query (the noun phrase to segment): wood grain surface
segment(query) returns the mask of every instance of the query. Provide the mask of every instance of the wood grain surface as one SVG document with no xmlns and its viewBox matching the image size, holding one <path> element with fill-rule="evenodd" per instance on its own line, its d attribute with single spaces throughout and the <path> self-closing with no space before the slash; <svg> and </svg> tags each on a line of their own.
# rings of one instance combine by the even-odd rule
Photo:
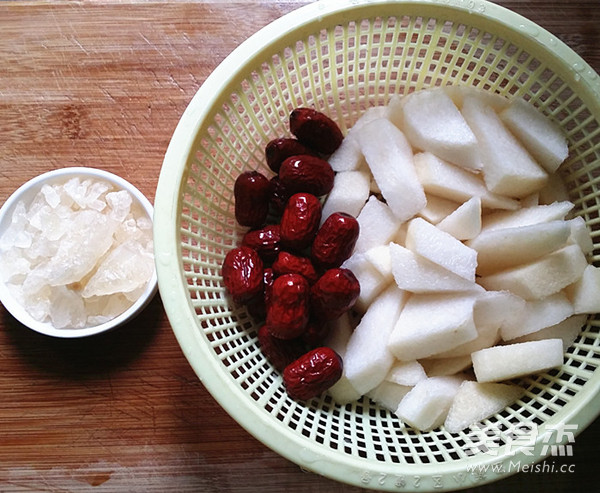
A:
<svg viewBox="0 0 600 493">
<path fill-rule="evenodd" d="M 307 472 L 268 449 L 232 420 L 205 390 L 180 351 L 158 296 L 134 322 L 114 332 L 87 340 L 58 340 L 38 335 L 21 326 L 0 306 L 0 491 L 198 492 L 357 492 L 361 490 Z M 179 118 L 193 95 L 213 69 L 240 43 L 264 25 L 307 2 L 293 1 L 85 1 L 0 1 L 0 205 L 23 182 L 45 171 L 77 164 L 102 168 L 128 179 L 153 200 L 164 153 Z M 600 72 L 600 12 L 598 1 L 531 0 L 497 2 L 531 19 L 561 38 Z M 555 462 L 575 465 L 570 473 L 523 473 L 469 491 L 480 493 L 496 491 L 597 491 L 596 466 L 600 425 L 597 421 L 575 440 L 574 455 Z"/>
</svg>

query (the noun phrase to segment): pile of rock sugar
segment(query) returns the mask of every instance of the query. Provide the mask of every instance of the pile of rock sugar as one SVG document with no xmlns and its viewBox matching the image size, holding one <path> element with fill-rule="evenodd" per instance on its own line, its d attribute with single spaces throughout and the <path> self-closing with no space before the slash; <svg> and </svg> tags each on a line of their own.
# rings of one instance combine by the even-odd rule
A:
<svg viewBox="0 0 600 493">
<path fill-rule="evenodd" d="M 44 185 L 28 206 L 22 201 L 16 204 L 11 223 L 0 239 L 0 277 L 7 285 L 13 296 L 34 319 L 43 322 L 51 322 L 55 328 L 73 329 L 99 325 L 119 316 L 136 301 L 145 289 L 154 272 L 152 224 L 145 211 L 126 190 L 121 190 L 105 180 L 71 178 L 62 184 Z"/>
</svg>

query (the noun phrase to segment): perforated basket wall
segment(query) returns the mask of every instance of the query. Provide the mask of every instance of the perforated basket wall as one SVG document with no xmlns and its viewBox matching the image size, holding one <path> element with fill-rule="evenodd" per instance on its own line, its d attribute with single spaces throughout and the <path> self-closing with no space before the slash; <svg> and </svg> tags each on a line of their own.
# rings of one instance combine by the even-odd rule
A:
<svg viewBox="0 0 600 493">
<path fill-rule="evenodd" d="M 547 32 L 519 16 L 488 2 L 451 0 L 415 2 L 327 2 L 311 4 L 267 26 L 233 52 L 206 81 L 182 117 L 164 161 L 155 202 L 155 242 L 160 291 L 174 331 L 188 360 L 212 395 L 247 430 L 271 448 L 305 468 L 343 482 L 383 490 L 459 489 L 491 481 L 510 473 L 508 462 L 540 460 L 551 453 L 547 434 L 562 423 L 577 426 L 576 434 L 595 418 L 599 409 L 600 321 L 592 317 L 567 353 L 562 369 L 524 379 L 525 397 L 481 424 L 482 428 L 508 430 L 524 422 L 537 426 L 538 437 L 533 447 L 518 446 L 503 434 L 497 436 L 497 450 L 478 448 L 482 437 L 468 430 L 451 435 L 442 428 L 426 433 L 417 432 L 366 398 L 345 406 L 336 405 L 328 395 L 305 404 L 288 398 L 279 374 L 264 358 L 257 343 L 256 326 L 246 311 L 228 303 L 219 268 L 227 251 L 240 240 L 242 232 L 235 226 L 232 190 L 236 175 L 251 168 L 269 172 L 264 162 L 264 145 L 272 138 L 288 134 L 287 117 L 295 106 L 312 106 L 330 115 L 345 131 L 367 107 L 386 104 L 391 96 L 433 86 L 459 84 L 475 86 L 507 96 L 525 98 L 561 124 L 569 139 L 570 157 L 561 172 L 579 215 L 584 217 L 596 245 L 593 262 L 600 261 L 599 205 L 600 133 L 600 79 L 581 58 Z M 496 463 L 495 470 L 466 469 Z"/>
</svg>

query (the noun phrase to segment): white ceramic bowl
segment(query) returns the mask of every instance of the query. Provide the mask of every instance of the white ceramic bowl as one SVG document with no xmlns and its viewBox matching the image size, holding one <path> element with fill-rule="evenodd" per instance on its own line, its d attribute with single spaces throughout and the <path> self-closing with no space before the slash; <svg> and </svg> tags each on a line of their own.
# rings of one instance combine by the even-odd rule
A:
<svg viewBox="0 0 600 493">
<path fill-rule="evenodd" d="M 66 182 L 70 178 L 79 177 L 83 179 L 89 178 L 103 180 L 114 185 L 120 190 L 127 190 L 136 202 L 141 206 L 151 221 L 153 217 L 153 207 L 149 200 L 133 185 L 117 175 L 100 169 L 84 167 L 67 167 L 42 174 L 30 180 L 17 189 L 0 208 L 0 238 L 10 223 L 16 206 L 21 201 L 30 202 L 41 189 L 44 184 L 57 184 Z M 89 336 L 108 331 L 122 325 L 131 320 L 143 310 L 157 292 L 157 279 L 155 271 L 141 296 L 126 310 L 115 318 L 99 325 L 80 328 L 56 328 L 49 322 L 41 322 L 32 317 L 14 297 L 4 282 L 0 281 L 0 301 L 12 316 L 24 325 L 39 333 L 60 338 L 77 338 Z"/>
</svg>

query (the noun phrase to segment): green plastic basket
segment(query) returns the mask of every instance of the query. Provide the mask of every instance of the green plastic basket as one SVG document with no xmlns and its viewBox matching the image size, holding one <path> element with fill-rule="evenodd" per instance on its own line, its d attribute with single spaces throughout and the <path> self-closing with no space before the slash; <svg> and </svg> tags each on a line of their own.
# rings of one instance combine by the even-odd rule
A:
<svg viewBox="0 0 600 493">
<path fill-rule="evenodd" d="M 287 119 L 291 108 L 309 105 L 328 114 L 346 131 L 367 107 L 386 104 L 391 96 L 433 86 L 455 84 L 471 85 L 507 96 L 523 97 L 559 122 L 568 136 L 571 154 L 561 172 L 576 208 L 589 227 L 596 247 L 592 260 L 599 262 L 600 90 L 600 78 L 579 56 L 548 32 L 524 18 L 497 5 L 478 0 L 384 1 L 332 1 L 311 3 L 279 19 L 257 32 L 228 56 L 206 80 L 182 116 L 165 156 L 155 200 L 155 249 L 160 292 L 173 330 L 188 361 L 211 394 L 236 421 L 264 444 L 305 469 L 349 484 L 389 491 L 455 490 L 489 482 L 516 472 L 515 463 L 529 464 L 550 455 L 548 434 L 564 424 L 582 431 L 600 412 L 600 320 L 591 316 L 567 354 L 563 368 L 522 380 L 527 392 L 520 400 L 480 424 L 485 428 L 509 429 L 522 422 L 537 427 L 537 440 L 524 446 L 502 435 L 494 452 L 476 447 L 478 438 L 469 431 L 451 434 L 440 428 L 424 433 L 412 429 L 366 398 L 344 406 L 336 405 L 327 394 L 304 405 L 287 396 L 280 374 L 265 360 L 257 343 L 256 326 L 246 311 L 228 304 L 220 269 L 225 253 L 240 240 L 242 232 L 234 223 L 233 185 L 238 173 L 250 169 L 267 170 L 264 160 L 264 146 L 271 138 L 288 134 Z"/>
</svg>

